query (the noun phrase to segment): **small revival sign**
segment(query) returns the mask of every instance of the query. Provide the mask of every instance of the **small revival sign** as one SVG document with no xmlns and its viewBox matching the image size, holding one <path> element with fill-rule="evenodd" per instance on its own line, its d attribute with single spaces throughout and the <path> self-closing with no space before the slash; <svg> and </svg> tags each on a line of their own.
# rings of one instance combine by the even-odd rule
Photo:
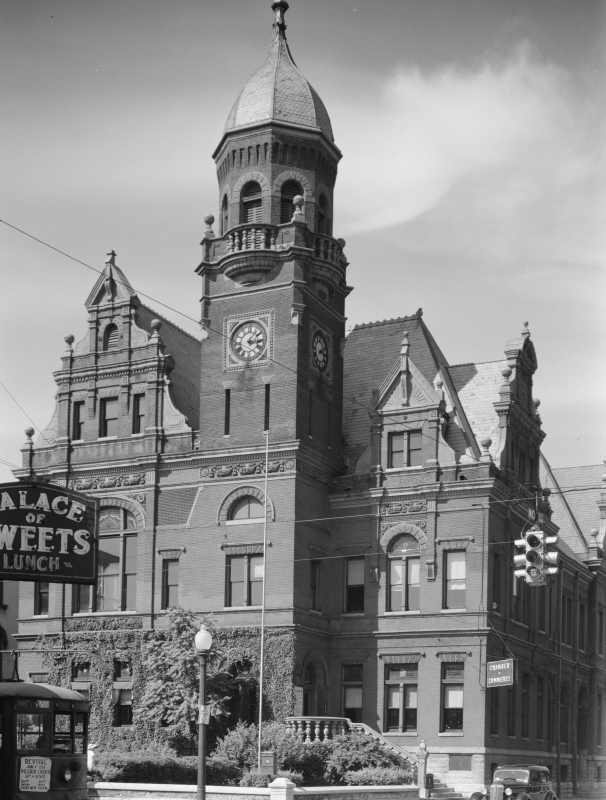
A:
<svg viewBox="0 0 606 800">
<path fill-rule="evenodd" d="M 98 539 L 97 532 L 98 504 L 96 500 L 59 486 L 33 481 L 0 484 L 0 580 L 20 580 L 91 584 L 96 582 Z"/>
</svg>

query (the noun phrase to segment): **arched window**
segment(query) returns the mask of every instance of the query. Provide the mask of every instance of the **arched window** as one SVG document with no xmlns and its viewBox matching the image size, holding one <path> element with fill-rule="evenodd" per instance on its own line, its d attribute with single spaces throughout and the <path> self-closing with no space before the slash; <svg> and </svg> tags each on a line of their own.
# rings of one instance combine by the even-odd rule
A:
<svg viewBox="0 0 606 800">
<path fill-rule="evenodd" d="M 262 519 L 264 516 L 264 511 L 263 504 L 258 499 L 251 496 L 246 496 L 237 501 L 231 508 L 229 516 L 229 521 L 246 521 Z"/>
<path fill-rule="evenodd" d="M 119 347 L 119 334 L 117 326 L 111 322 L 106 328 L 104 333 L 103 346 L 104 351 L 116 349 Z"/>
<path fill-rule="evenodd" d="M 295 180 L 288 180 L 282 185 L 281 192 L 280 224 L 285 224 L 291 221 L 295 211 L 295 207 L 293 203 L 295 196 L 299 195 L 303 196 L 303 191 L 300 185 Z"/>
<path fill-rule="evenodd" d="M 419 611 L 420 572 L 420 549 L 417 541 L 412 535 L 403 535 L 395 540 L 388 555 L 389 567 L 388 611 Z"/>
<path fill-rule="evenodd" d="M 227 195 L 225 195 L 222 202 L 220 222 L 220 234 L 223 235 L 226 233 L 229 228 L 228 221 L 228 200 Z"/>
<path fill-rule="evenodd" d="M 328 202 L 325 195 L 321 194 L 319 198 L 318 209 L 318 233 L 325 234 L 329 234 L 328 225 Z"/>
<path fill-rule="evenodd" d="M 262 194 L 261 187 L 258 182 L 251 181 L 244 186 L 241 196 L 241 224 L 260 223 L 262 220 Z"/>
</svg>

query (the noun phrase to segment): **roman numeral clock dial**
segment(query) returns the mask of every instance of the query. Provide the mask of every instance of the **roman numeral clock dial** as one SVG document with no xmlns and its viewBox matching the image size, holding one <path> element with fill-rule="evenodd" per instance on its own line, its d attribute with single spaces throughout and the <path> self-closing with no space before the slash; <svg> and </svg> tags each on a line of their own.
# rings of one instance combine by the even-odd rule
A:
<svg viewBox="0 0 606 800">
<path fill-rule="evenodd" d="M 327 339 L 321 331 L 316 331 L 313 336 L 312 341 L 312 356 L 314 364 L 321 373 L 325 372 L 328 366 L 329 351 Z"/>
<path fill-rule="evenodd" d="M 240 359 L 246 362 L 250 362 L 260 357 L 265 351 L 267 340 L 267 335 L 264 328 L 260 324 L 253 322 L 247 322 L 236 329 L 232 335 L 232 349 L 235 355 Z"/>
</svg>

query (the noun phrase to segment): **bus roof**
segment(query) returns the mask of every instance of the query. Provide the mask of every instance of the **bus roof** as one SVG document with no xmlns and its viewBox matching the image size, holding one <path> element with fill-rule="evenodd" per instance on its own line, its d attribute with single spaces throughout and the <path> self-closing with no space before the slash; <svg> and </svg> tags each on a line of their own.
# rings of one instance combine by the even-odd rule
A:
<svg viewBox="0 0 606 800">
<path fill-rule="evenodd" d="M 5 697 L 19 697 L 42 698 L 76 701 L 87 701 L 82 695 L 73 690 L 41 683 L 17 682 L 8 682 L 0 682 L 0 698 Z"/>
</svg>

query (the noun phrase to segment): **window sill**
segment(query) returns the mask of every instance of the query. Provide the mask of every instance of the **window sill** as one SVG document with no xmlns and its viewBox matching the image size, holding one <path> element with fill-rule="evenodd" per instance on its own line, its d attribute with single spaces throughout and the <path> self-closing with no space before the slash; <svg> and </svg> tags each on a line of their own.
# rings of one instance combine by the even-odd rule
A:
<svg viewBox="0 0 606 800">
<path fill-rule="evenodd" d="M 391 736 L 406 737 L 415 738 L 419 736 L 418 731 L 394 731 L 390 731 L 384 732 L 383 736 Z"/>
<path fill-rule="evenodd" d="M 135 438 L 136 437 L 141 437 L 145 436 L 145 432 L 140 432 L 138 433 L 133 433 L 132 432 L 131 437 Z"/>
<path fill-rule="evenodd" d="M 87 612 L 76 612 L 72 613 L 71 617 L 91 617 L 108 616 L 112 616 L 121 615 L 119 616 L 133 615 L 133 616 L 138 614 L 138 612 L 134 610 L 127 610 L 125 611 L 118 610 L 114 611 L 109 611 Z"/>
<path fill-rule="evenodd" d="M 419 470 L 423 469 L 423 465 L 419 465 L 415 466 L 395 467 L 389 468 L 385 468 L 384 473 L 390 473 L 404 472 L 414 470 Z"/>
<path fill-rule="evenodd" d="M 263 609 L 261 605 L 257 605 L 253 606 L 245 606 L 227 607 L 223 607 L 222 611 L 242 611 L 259 610 Z"/>
<path fill-rule="evenodd" d="M 118 436 L 108 436 L 106 437 L 97 437 L 97 441 L 105 441 L 114 440 L 118 439 Z"/>
<path fill-rule="evenodd" d="M 464 736 L 464 732 L 462 731 L 450 731 L 446 732 L 442 732 L 438 733 L 439 737 L 460 737 Z"/>
<path fill-rule="evenodd" d="M 226 520 L 225 524 L 228 526 L 242 525 L 251 524 L 263 524 L 265 520 L 262 518 L 253 518 L 255 519 L 232 520 Z"/>
<path fill-rule="evenodd" d="M 321 617 L 323 616 L 323 612 L 320 611 L 315 609 L 309 609 L 309 613 L 315 616 L 319 616 Z"/>
<path fill-rule="evenodd" d="M 48 619 L 50 615 L 46 614 L 34 614 L 33 613 L 32 618 L 41 619 Z"/>
<path fill-rule="evenodd" d="M 224 433 L 223 438 L 228 439 L 226 438 L 230 438 L 230 434 L 225 434 Z"/>
<path fill-rule="evenodd" d="M 365 612 L 344 612 L 340 615 L 343 617 L 363 617 L 365 616 Z"/>
<path fill-rule="evenodd" d="M 421 613 L 420 610 L 413 610 L 409 611 L 385 611 L 384 614 L 386 616 L 399 616 L 418 615 Z"/>
<path fill-rule="evenodd" d="M 77 444 L 81 443 L 85 441 L 84 439 L 72 439 L 70 443 L 73 444 Z"/>
<path fill-rule="evenodd" d="M 444 614 L 465 613 L 466 613 L 466 607 L 461 607 L 463 608 L 441 609 L 441 613 Z"/>
</svg>

